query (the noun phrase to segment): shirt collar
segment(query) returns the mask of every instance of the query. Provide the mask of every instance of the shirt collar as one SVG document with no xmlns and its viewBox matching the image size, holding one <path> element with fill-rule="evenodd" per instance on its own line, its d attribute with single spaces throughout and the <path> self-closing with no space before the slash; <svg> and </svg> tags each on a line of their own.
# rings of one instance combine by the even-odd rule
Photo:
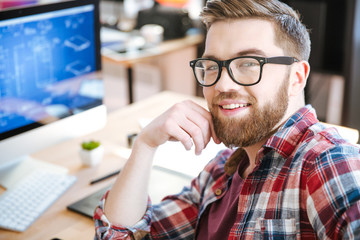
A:
<svg viewBox="0 0 360 240">
<path fill-rule="evenodd" d="M 299 141 L 304 138 L 309 127 L 320 121 L 318 121 L 315 109 L 311 105 L 307 105 L 300 109 L 295 113 L 279 128 L 277 132 L 268 139 L 264 145 L 265 148 L 271 148 L 278 152 L 285 158 L 289 157 L 297 145 Z"/>
</svg>

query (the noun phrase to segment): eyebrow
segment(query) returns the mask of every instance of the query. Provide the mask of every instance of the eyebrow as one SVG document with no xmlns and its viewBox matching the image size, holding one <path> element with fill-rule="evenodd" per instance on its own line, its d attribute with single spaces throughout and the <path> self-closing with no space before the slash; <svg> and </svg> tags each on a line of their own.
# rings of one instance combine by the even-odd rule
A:
<svg viewBox="0 0 360 240">
<path fill-rule="evenodd" d="M 261 56 L 266 56 L 265 52 L 259 49 L 255 48 L 250 48 L 252 49 L 248 49 L 237 52 L 233 57 L 246 56 L 252 55 Z M 208 54 L 201 56 L 204 58 L 209 58 L 217 60 L 221 60 L 219 58 L 214 55 L 206 55 Z"/>
</svg>

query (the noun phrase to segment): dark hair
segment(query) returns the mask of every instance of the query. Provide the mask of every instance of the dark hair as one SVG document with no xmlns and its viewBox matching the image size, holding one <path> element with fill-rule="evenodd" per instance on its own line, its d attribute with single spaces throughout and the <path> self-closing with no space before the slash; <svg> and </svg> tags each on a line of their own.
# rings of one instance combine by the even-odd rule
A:
<svg viewBox="0 0 360 240">
<path fill-rule="evenodd" d="M 208 0 L 200 15 L 201 19 L 208 29 L 211 27 L 212 23 L 219 21 L 240 19 L 245 18 L 258 18 L 267 20 L 274 23 L 276 34 L 275 42 L 282 48 L 287 55 L 295 57 L 300 60 L 308 61 L 310 54 L 311 45 L 309 33 L 305 25 L 300 20 L 300 14 L 284 3 L 277 0 Z"/>
</svg>

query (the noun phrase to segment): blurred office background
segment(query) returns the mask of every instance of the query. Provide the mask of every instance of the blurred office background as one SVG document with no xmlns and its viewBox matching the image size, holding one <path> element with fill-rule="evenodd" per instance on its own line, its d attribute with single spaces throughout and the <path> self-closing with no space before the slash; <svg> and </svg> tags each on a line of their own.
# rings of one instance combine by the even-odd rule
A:
<svg viewBox="0 0 360 240">
<path fill-rule="evenodd" d="M 352 0 L 336 1 L 330 0 L 281 0 L 301 12 L 303 21 L 311 31 L 312 49 L 310 60 L 311 68 L 311 73 L 306 90 L 307 103 L 311 104 L 317 109 L 319 120 L 327 122 L 347 126 L 360 130 L 360 0 Z M 105 28 L 124 32 L 128 34 L 138 33 L 140 28 L 139 24 L 155 23 L 164 27 L 165 31 L 163 36 L 165 41 L 183 37 L 188 34 L 204 34 L 204 30 L 198 16 L 206 0 L 100 0 L 100 20 Z M 134 101 L 140 100 L 163 90 L 169 89 L 168 82 L 179 81 L 179 74 L 183 75 L 183 79 L 193 77 L 189 66 L 186 71 L 181 73 L 174 71 L 172 76 L 168 66 L 187 66 L 191 56 L 196 57 L 201 55 L 203 50 L 203 44 L 199 43 L 195 53 L 185 49 L 163 58 L 149 59 L 133 65 L 134 85 Z M 113 62 L 103 61 L 103 69 L 105 76 L 105 88 L 106 94 L 105 101 L 110 111 L 128 104 L 127 77 L 126 66 L 122 66 Z M 195 85 L 195 81 L 183 81 L 185 82 L 170 89 L 173 90 L 194 95 L 201 95 L 201 89 Z M 0 8 L 13 7 L 18 5 L 39 3 L 53 0 L 1 0 Z M 181 19 L 180 23 L 174 19 Z"/>
<path fill-rule="evenodd" d="M 311 31 L 312 49 L 310 60 L 311 68 L 311 73 L 306 91 L 306 96 L 307 102 L 313 105 L 317 110 L 319 119 L 330 123 L 348 126 L 353 128 L 360 129 L 360 109 L 357 104 L 360 104 L 360 64 L 360 1 L 354 0 L 337 1 L 325 0 L 282 0 L 299 11 L 301 13 L 303 21 Z M 136 12 L 154 5 L 153 0 L 129 0 L 117 1 L 103 0 L 102 2 L 104 17 L 103 21 L 117 22 L 118 28 L 122 29 L 124 22 L 126 27 L 127 16 L 136 17 Z M 147 88 L 137 87 L 137 95 L 141 97 L 152 93 L 161 90 L 161 80 L 159 80 L 160 73 L 156 74 L 156 67 L 152 69 L 150 65 L 138 68 L 138 76 L 141 80 L 134 81 L 139 83 L 147 81 L 151 82 L 152 88 Z M 201 0 L 174 0 L 165 1 L 159 0 L 160 4 L 183 9 L 189 12 L 189 15 L 193 22 L 193 26 L 201 26 L 198 20 L 198 15 L 205 2 Z M 128 2 L 138 2 L 137 7 L 126 7 L 132 4 Z M 201 55 L 202 50 L 200 45 L 198 53 Z M 198 89 L 196 94 L 201 95 L 201 90 Z M 149 91 L 144 93 L 140 92 L 145 89 Z M 184 62 L 189 59 L 183 59 Z M 125 12 L 129 9 L 129 13 Z"/>
</svg>

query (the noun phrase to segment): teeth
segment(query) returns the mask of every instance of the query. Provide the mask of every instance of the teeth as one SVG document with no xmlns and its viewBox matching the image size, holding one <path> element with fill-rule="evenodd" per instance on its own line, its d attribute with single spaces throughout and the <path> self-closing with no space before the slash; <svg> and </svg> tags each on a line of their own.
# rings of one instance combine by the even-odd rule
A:
<svg viewBox="0 0 360 240">
<path fill-rule="evenodd" d="M 230 104 L 226 105 L 223 105 L 222 107 L 223 109 L 227 109 L 227 110 L 239 108 L 244 107 L 246 107 L 250 104 Z"/>
</svg>

